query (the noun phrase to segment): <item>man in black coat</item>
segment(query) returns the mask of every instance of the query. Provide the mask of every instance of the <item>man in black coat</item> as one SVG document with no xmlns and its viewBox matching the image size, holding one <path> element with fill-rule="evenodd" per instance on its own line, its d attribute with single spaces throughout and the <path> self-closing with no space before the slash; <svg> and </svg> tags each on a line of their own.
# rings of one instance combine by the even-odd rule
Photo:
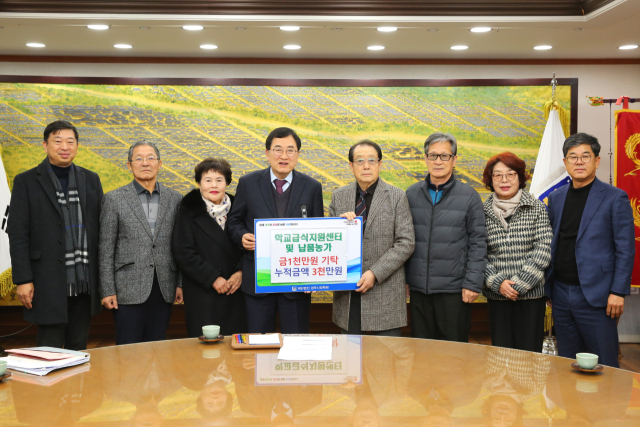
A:
<svg viewBox="0 0 640 427">
<path fill-rule="evenodd" d="M 37 345 L 80 350 L 86 348 L 91 316 L 100 312 L 102 307 L 98 287 L 98 248 L 99 220 L 103 191 L 99 177 L 96 173 L 73 164 L 78 148 L 78 131 L 70 122 L 56 121 L 45 127 L 43 145 L 47 157 L 40 165 L 16 176 L 14 180 L 7 231 L 9 235 L 13 280 L 18 287 L 17 295 L 24 308 L 24 320 L 38 325 Z"/>
<path fill-rule="evenodd" d="M 249 332 L 254 333 L 275 332 L 276 315 L 280 313 L 281 333 L 309 333 L 310 294 L 300 293 L 279 293 L 255 294 L 255 252 L 254 219 L 297 218 L 303 217 L 303 205 L 308 217 L 324 217 L 321 182 L 311 177 L 294 170 L 298 160 L 302 141 L 292 129 L 282 127 L 271 131 L 266 140 L 266 156 L 270 164 L 269 168 L 244 175 L 238 182 L 235 200 L 227 220 L 227 224 L 233 241 L 245 248 L 241 291 L 245 293 Z"/>
</svg>

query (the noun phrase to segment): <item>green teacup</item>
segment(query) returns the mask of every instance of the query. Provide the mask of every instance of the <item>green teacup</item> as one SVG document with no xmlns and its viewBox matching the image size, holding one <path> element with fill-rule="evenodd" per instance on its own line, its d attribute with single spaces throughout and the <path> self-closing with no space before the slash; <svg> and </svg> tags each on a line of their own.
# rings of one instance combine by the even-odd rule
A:
<svg viewBox="0 0 640 427">
<path fill-rule="evenodd" d="M 598 355 L 589 353 L 576 353 L 576 359 L 579 366 L 584 369 L 593 369 L 597 366 L 598 362 Z"/>
<path fill-rule="evenodd" d="M 214 339 L 218 337 L 220 332 L 220 326 L 216 325 L 208 325 L 202 327 L 203 334 L 206 339 Z"/>
<path fill-rule="evenodd" d="M 5 373 L 7 369 L 7 362 L 6 360 L 2 360 L 1 362 L 0 360 L 0 376 L 5 374 Z"/>
</svg>

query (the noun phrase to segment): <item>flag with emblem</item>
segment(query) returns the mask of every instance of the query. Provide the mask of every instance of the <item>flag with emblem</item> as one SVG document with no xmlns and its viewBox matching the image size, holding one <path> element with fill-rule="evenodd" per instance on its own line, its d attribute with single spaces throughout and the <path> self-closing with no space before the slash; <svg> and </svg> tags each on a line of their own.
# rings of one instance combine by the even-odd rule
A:
<svg viewBox="0 0 640 427">
<path fill-rule="evenodd" d="M 632 207 L 634 219 L 636 251 L 634 269 L 632 276 L 632 286 L 640 287 L 640 110 L 632 110 L 624 109 L 615 112 L 615 160 L 614 185 L 627 193 Z"/>
<path fill-rule="evenodd" d="M 0 213 L 1 217 L 0 222 L 1 227 L 0 234 L 0 297 L 6 295 L 10 290 L 13 284 L 12 280 L 11 261 L 9 250 L 9 240 L 7 232 L 7 226 L 9 211 L 9 207 L 11 195 L 8 184 L 7 176 L 4 168 L 0 150 Z"/>
<path fill-rule="evenodd" d="M 565 168 L 563 161 L 564 156 L 562 151 L 562 147 L 565 140 L 562 124 L 557 110 L 551 110 L 549 116 L 545 129 L 536 161 L 532 180 L 530 188 L 530 193 L 548 205 L 548 197 L 551 192 L 569 183 L 570 178 Z"/>
</svg>

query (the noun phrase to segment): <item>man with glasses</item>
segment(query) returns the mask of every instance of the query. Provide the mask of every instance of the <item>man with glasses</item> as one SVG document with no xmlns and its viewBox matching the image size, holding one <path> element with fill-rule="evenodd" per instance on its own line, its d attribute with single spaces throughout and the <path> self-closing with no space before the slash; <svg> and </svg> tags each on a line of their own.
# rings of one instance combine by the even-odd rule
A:
<svg viewBox="0 0 640 427">
<path fill-rule="evenodd" d="M 103 194 L 100 178 L 96 173 L 76 165 L 74 160 L 78 152 L 79 138 L 77 129 L 69 122 L 60 120 L 50 123 L 44 130 L 43 147 L 47 157 L 36 167 L 17 175 L 14 180 L 7 228 L 10 244 L 13 281 L 17 286 L 16 294 L 24 307 L 24 320 L 37 324 L 37 345 L 80 350 L 86 349 L 91 317 L 101 311 L 98 283 L 98 222 Z"/>
<path fill-rule="evenodd" d="M 558 343 L 559 355 L 573 359 L 577 353 L 586 352 L 597 354 L 601 364 L 618 367 L 618 343 L 617 320 L 624 310 L 624 296 L 629 294 L 635 253 L 634 228 L 633 214 L 627 194 L 623 191 L 600 181 L 595 175 L 600 163 L 600 144 L 596 138 L 588 134 L 578 133 L 567 138 L 563 146 L 564 164 L 573 181 L 550 194 L 548 208 L 554 235 L 551 247 L 551 264 L 546 273 L 545 292 L 553 306 L 553 319 Z"/>
<path fill-rule="evenodd" d="M 243 272 L 241 289 L 245 294 L 249 333 L 261 333 L 276 332 L 276 318 L 279 312 L 280 331 L 287 334 L 296 333 L 309 333 L 310 293 L 281 293 L 255 294 L 255 252 L 254 219 L 282 218 L 324 217 L 321 183 L 315 179 L 295 170 L 299 157 L 301 146 L 301 140 L 291 128 L 281 127 L 274 130 L 267 136 L 265 154 L 270 166 L 266 169 L 253 172 L 241 177 L 238 182 L 234 203 L 228 217 L 227 224 L 232 240 L 244 248 Z"/>
<path fill-rule="evenodd" d="M 158 172 L 162 166 L 158 148 L 151 142 L 142 141 L 133 144 L 129 149 L 127 166 L 135 178 L 131 183 L 105 194 L 100 221 L 100 288 L 103 306 L 113 311 L 116 328 L 116 345 L 163 340 L 171 317 L 172 303 L 182 303 L 181 277 L 171 251 L 171 238 L 176 214 L 183 195 L 157 181 Z"/>
<path fill-rule="evenodd" d="M 343 334 L 397 336 L 401 336 L 401 328 L 407 325 L 407 315 L 404 264 L 414 250 L 415 243 L 411 215 L 406 195 L 402 190 L 385 182 L 379 178 L 382 162 L 382 150 L 377 144 L 369 140 L 363 140 L 352 146 L 349 151 L 349 164 L 356 181 L 333 191 L 329 212 L 332 217 L 340 216 L 352 220 L 357 216 L 362 217 L 363 227 L 362 261 L 363 273 L 358 283 L 358 289 L 354 291 L 333 291 L 333 321 L 340 327 Z"/>
<path fill-rule="evenodd" d="M 412 185 L 407 191 L 415 232 L 416 250 L 406 264 L 407 282 L 410 288 L 412 332 L 413 337 L 463 342 L 468 342 L 468 333 L 470 325 L 470 304 L 476 300 L 482 288 L 486 261 L 486 242 L 487 234 L 482 202 L 478 193 L 468 185 L 456 180 L 453 173 L 457 158 L 457 141 L 453 135 L 441 133 L 434 133 L 428 137 L 424 145 L 426 166 L 429 172 L 424 181 Z"/>
</svg>

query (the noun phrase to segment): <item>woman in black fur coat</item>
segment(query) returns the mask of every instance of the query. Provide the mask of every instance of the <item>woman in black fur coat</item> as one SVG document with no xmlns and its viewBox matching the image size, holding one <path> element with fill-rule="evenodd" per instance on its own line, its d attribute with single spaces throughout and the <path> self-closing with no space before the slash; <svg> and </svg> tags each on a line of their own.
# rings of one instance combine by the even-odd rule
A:
<svg viewBox="0 0 640 427">
<path fill-rule="evenodd" d="M 244 296 L 240 288 L 242 277 L 242 255 L 241 248 L 233 243 L 225 230 L 226 220 L 234 198 L 225 191 L 231 180 L 232 172 L 229 164 L 225 159 L 207 158 L 195 167 L 195 178 L 199 188 L 193 190 L 183 198 L 175 222 L 172 239 L 172 248 L 174 257 L 181 271 L 187 329 L 190 337 L 202 336 L 202 325 L 219 325 L 221 334 L 226 335 L 248 331 Z"/>
</svg>

